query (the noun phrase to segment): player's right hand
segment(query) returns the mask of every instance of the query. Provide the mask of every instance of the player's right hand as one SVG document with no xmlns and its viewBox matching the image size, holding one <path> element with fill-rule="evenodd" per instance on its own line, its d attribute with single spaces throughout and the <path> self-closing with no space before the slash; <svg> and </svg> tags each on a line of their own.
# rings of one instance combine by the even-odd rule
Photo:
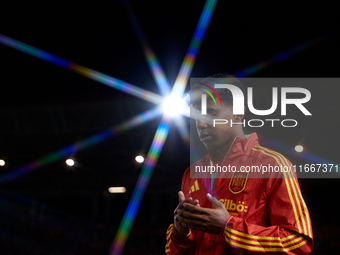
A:
<svg viewBox="0 0 340 255">
<path fill-rule="evenodd" d="M 190 203 L 190 204 L 199 206 L 199 202 L 196 198 L 194 201 L 191 197 L 188 197 L 186 200 L 184 194 L 182 191 L 179 191 L 178 193 L 179 203 L 175 210 L 174 211 L 174 222 L 175 230 L 181 235 L 185 235 L 189 234 L 190 230 L 191 229 L 185 228 L 187 227 L 182 226 L 177 217 L 178 215 L 177 209 L 184 209 L 183 204 L 186 203 Z"/>
</svg>

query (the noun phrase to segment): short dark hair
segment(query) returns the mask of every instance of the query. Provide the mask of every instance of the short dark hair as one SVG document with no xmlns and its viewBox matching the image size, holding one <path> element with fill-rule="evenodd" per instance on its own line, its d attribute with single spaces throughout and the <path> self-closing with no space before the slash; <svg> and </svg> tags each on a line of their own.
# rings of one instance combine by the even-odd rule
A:
<svg viewBox="0 0 340 255">
<path fill-rule="evenodd" d="M 236 78 L 230 75 L 226 74 L 219 73 L 213 75 L 206 78 L 201 79 L 200 81 L 193 84 L 191 88 L 192 89 L 198 89 L 203 88 L 209 90 L 211 90 L 210 89 L 203 85 L 206 84 L 212 87 L 216 84 L 231 84 L 241 89 L 245 97 L 246 97 L 245 88 L 240 81 Z M 221 88 L 215 88 L 222 101 L 228 104 L 233 105 L 233 99 L 232 94 L 229 89 Z M 212 94 L 216 99 L 217 97 L 214 92 Z"/>
</svg>

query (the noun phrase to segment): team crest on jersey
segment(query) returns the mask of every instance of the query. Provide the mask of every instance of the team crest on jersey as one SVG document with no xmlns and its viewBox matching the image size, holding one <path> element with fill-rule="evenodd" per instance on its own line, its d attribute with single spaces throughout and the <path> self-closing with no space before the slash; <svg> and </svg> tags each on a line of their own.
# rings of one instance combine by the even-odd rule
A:
<svg viewBox="0 0 340 255">
<path fill-rule="evenodd" d="M 237 171 L 239 172 L 234 172 L 230 181 L 229 185 L 229 189 L 232 193 L 236 194 L 242 192 L 245 188 L 247 181 L 247 177 L 248 179 L 249 172 L 243 172 Z"/>
</svg>

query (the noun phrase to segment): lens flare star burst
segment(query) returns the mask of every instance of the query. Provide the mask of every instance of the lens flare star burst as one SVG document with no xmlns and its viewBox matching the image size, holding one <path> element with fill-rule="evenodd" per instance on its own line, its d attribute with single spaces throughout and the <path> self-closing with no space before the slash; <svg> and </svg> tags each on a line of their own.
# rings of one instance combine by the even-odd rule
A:
<svg viewBox="0 0 340 255">
<path fill-rule="evenodd" d="M 156 104 L 160 104 L 162 100 L 162 97 L 158 95 L 133 85 L 97 71 L 91 69 L 77 64 L 65 59 L 37 48 L 0 34 L 0 43 L 20 51 L 38 58 L 45 61 L 63 68 L 71 70 L 77 73 L 94 80 L 107 86 L 111 87 L 129 94 L 151 102 Z"/>
<path fill-rule="evenodd" d="M 184 141 L 189 145 L 189 137 L 187 128 L 182 115 L 189 116 L 188 112 L 183 112 L 185 105 L 182 98 L 200 48 L 216 6 L 218 0 L 206 0 L 205 4 L 174 85 L 171 91 L 169 82 L 154 52 L 150 46 L 142 29 L 128 1 L 124 0 L 123 2 L 127 9 L 130 19 L 141 45 L 150 70 L 161 95 L 156 94 L 118 79 L 70 61 L 24 43 L 0 34 L 0 43 L 55 65 L 72 71 L 110 87 L 158 105 L 155 108 L 140 114 L 110 129 L 94 135 L 74 144 L 47 155 L 41 159 L 7 173 L 0 176 L 0 183 L 12 180 L 28 173 L 38 168 L 69 156 L 83 149 L 90 147 L 125 131 L 150 121 L 163 115 L 146 158 L 141 172 L 131 198 L 127 207 L 111 248 L 110 255 L 120 255 L 123 250 L 148 185 L 169 132 L 170 124 L 174 121 Z M 235 73 L 235 77 L 245 77 L 259 71 L 276 62 L 283 61 L 295 54 L 327 38 L 327 36 L 323 36 L 276 55 L 271 59 L 262 62 Z M 300 153 L 302 158 L 315 159 L 315 155 Z M 276 145 L 283 149 L 282 144 Z M 179 118 L 173 118 L 178 114 Z"/>
<path fill-rule="evenodd" d="M 133 223 L 137 213 L 142 199 L 146 189 L 159 156 L 160 152 L 163 147 L 169 128 L 169 119 L 160 124 L 158 128 L 152 145 L 149 152 L 147 159 L 142 171 L 131 199 L 127 208 L 111 249 L 110 255 L 120 255 L 123 250 L 125 244 L 130 232 Z M 169 103 L 173 107 L 178 106 L 176 104 L 183 94 L 189 77 L 198 53 L 198 51 L 204 36 L 217 2 L 217 0 L 207 0 L 204 7 L 197 26 L 192 40 L 175 83 L 174 87 L 169 97 L 165 101 L 165 106 L 168 111 L 169 109 Z M 179 122 L 181 132 L 185 131 L 183 122 Z M 169 118 L 169 111 L 164 113 L 165 118 Z M 156 76 L 152 68 L 151 69 L 154 74 L 154 78 Z M 160 134 L 165 133 L 164 137 Z"/>
</svg>

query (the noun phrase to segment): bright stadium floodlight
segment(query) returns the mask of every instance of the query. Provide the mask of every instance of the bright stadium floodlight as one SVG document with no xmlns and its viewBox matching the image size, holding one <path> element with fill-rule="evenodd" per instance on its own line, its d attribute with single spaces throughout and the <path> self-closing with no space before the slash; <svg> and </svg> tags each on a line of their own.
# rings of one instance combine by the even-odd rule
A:
<svg viewBox="0 0 340 255">
<path fill-rule="evenodd" d="M 139 155 L 135 157 L 136 162 L 141 163 L 145 162 L 144 161 L 144 157 L 140 155 Z"/>
<path fill-rule="evenodd" d="M 109 188 L 108 189 L 109 193 L 124 193 L 126 192 L 126 188 L 124 187 L 111 187 Z"/>
<path fill-rule="evenodd" d="M 65 161 L 68 166 L 74 166 L 75 163 L 73 159 L 68 159 Z"/>
<path fill-rule="evenodd" d="M 5 161 L 2 159 L 0 159 L 0 166 L 5 166 Z"/>
<path fill-rule="evenodd" d="M 171 95 L 167 97 L 166 97 L 163 102 L 162 107 L 165 115 L 169 117 L 173 118 L 180 115 L 185 114 L 188 110 L 188 104 L 187 104 L 185 99 L 177 95 Z"/>
<path fill-rule="evenodd" d="M 304 149 L 302 145 L 296 145 L 295 147 L 295 151 L 300 153 L 300 151 L 301 153 Z"/>
</svg>

